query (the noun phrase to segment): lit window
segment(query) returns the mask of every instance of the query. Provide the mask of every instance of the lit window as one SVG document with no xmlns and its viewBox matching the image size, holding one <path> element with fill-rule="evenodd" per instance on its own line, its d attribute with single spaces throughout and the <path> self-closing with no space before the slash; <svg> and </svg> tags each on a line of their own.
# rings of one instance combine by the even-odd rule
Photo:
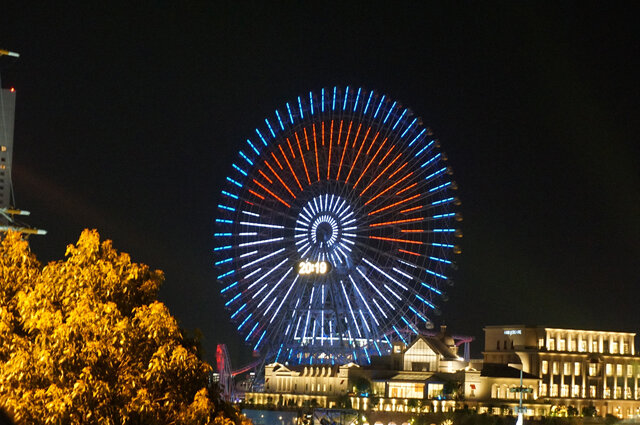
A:
<svg viewBox="0 0 640 425">
<path fill-rule="evenodd" d="M 610 343 L 610 352 L 613 354 L 617 354 L 618 350 L 618 342 L 614 341 Z"/>
<path fill-rule="evenodd" d="M 603 398 L 611 398 L 611 389 L 609 388 L 605 388 L 604 391 Z"/>
<path fill-rule="evenodd" d="M 623 371 L 622 364 L 617 364 L 616 367 L 616 376 L 621 376 L 623 375 Z"/>
<path fill-rule="evenodd" d="M 550 396 L 553 397 L 557 397 L 558 395 L 558 384 L 552 384 L 551 387 L 551 391 Z"/>
<path fill-rule="evenodd" d="M 566 349 L 566 340 L 564 339 L 559 339 L 558 342 L 558 351 L 565 351 Z"/>
<path fill-rule="evenodd" d="M 590 363 L 589 366 L 589 376 L 596 376 L 597 374 L 597 364 L 593 363 Z"/>
<path fill-rule="evenodd" d="M 620 387 L 616 387 L 615 392 L 615 397 L 616 399 L 620 399 L 622 395 L 622 388 Z"/>
<path fill-rule="evenodd" d="M 3 144 L 0 148 L 1 151 L 3 152 L 7 151 L 7 147 L 4 145 Z"/>
<path fill-rule="evenodd" d="M 547 396 L 547 384 L 543 383 L 540 388 L 540 396 Z"/>
<path fill-rule="evenodd" d="M 541 337 L 538 341 L 538 348 L 541 349 L 544 347 L 544 339 L 542 338 Z"/>
<path fill-rule="evenodd" d="M 434 398 L 439 396 L 442 395 L 443 388 L 443 384 L 429 384 L 428 387 L 428 398 Z M 421 398 L 424 396 L 423 394 L 416 398 Z"/>
<path fill-rule="evenodd" d="M 569 395 L 569 385 L 565 384 L 563 384 L 561 390 L 561 397 L 568 397 Z"/>
<path fill-rule="evenodd" d="M 563 371 L 564 375 L 570 375 L 571 373 L 571 363 L 566 362 L 564 363 L 563 364 Z"/>
<path fill-rule="evenodd" d="M 630 354 L 629 344 L 626 341 L 623 345 L 623 348 L 621 354 Z"/>
<path fill-rule="evenodd" d="M 632 376 L 633 378 L 633 366 L 631 365 L 627 365 L 627 377 L 631 378 Z"/>
<path fill-rule="evenodd" d="M 559 374 L 559 363 L 556 361 L 555 360 L 552 364 L 552 373 L 555 375 Z"/>
<path fill-rule="evenodd" d="M 581 366 L 580 362 L 574 362 L 574 375 L 576 376 L 580 376 L 581 374 Z"/>
<path fill-rule="evenodd" d="M 608 376 L 612 376 L 613 372 L 613 369 L 612 364 L 606 364 L 605 371 L 606 375 Z"/>
<path fill-rule="evenodd" d="M 574 339 L 570 339 L 569 342 L 569 351 L 573 352 L 576 351 L 576 340 Z"/>
<path fill-rule="evenodd" d="M 579 351 L 581 352 L 585 352 L 587 349 L 587 342 L 585 340 L 581 340 L 579 346 Z"/>
<path fill-rule="evenodd" d="M 599 346 L 598 341 L 592 341 L 592 352 L 599 352 Z"/>
<path fill-rule="evenodd" d="M 548 340 L 548 344 L 547 349 L 551 351 L 555 350 L 555 339 L 551 338 Z"/>
<path fill-rule="evenodd" d="M 572 392 L 571 396 L 574 397 L 580 397 L 580 386 L 578 385 L 573 385 L 572 388 Z"/>
<path fill-rule="evenodd" d="M 625 392 L 625 399 L 631 399 L 632 397 L 632 391 L 631 387 L 626 387 Z"/>
<path fill-rule="evenodd" d="M 547 374 L 548 372 L 548 362 L 547 360 L 543 360 L 541 366 L 541 370 L 542 374 Z"/>
<path fill-rule="evenodd" d="M 590 398 L 595 398 L 596 396 L 596 386 L 594 385 L 590 385 L 589 388 L 589 394 Z"/>
</svg>

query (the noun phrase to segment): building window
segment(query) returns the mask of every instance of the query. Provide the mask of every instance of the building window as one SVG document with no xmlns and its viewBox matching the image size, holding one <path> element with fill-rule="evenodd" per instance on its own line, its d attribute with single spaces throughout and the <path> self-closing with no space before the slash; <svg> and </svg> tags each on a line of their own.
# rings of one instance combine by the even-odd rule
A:
<svg viewBox="0 0 640 425">
<path fill-rule="evenodd" d="M 627 365 L 627 377 L 632 378 L 633 376 L 633 366 L 631 365 Z"/>
<path fill-rule="evenodd" d="M 438 396 L 442 395 L 443 388 L 443 384 L 428 384 L 428 398 L 434 398 Z M 415 398 L 422 398 L 423 396 L 424 395 L 419 395 L 421 396 Z"/>
<path fill-rule="evenodd" d="M 424 383 L 408 383 L 397 382 L 393 383 L 389 383 L 389 393 L 391 397 L 404 398 L 417 398 L 422 399 L 424 396 Z M 436 397 L 442 393 L 442 384 L 429 384 L 429 397 L 432 398 Z"/>
<path fill-rule="evenodd" d="M 614 341 L 610 343 L 610 353 L 615 354 L 619 353 L 618 352 L 618 342 Z"/>
<path fill-rule="evenodd" d="M 548 372 L 548 362 L 547 360 L 543 360 L 541 364 L 541 370 L 542 374 L 547 374 Z"/>
<path fill-rule="evenodd" d="M 592 341 L 592 352 L 599 352 L 599 346 L 598 341 L 594 341 L 596 340 Z"/>
<path fill-rule="evenodd" d="M 541 349 L 544 347 L 544 340 L 545 339 L 541 338 L 539 339 L 538 340 L 538 348 Z"/>
<path fill-rule="evenodd" d="M 564 375 L 570 375 L 571 373 L 571 363 L 565 362 L 563 365 L 563 371 Z"/>
<path fill-rule="evenodd" d="M 621 376 L 623 375 L 623 371 L 622 364 L 617 364 L 616 367 L 616 376 Z"/>
<path fill-rule="evenodd" d="M 590 363 L 589 366 L 589 376 L 596 376 L 597 374 L 597 364 L 593 363 Z"/>
<path fill-rule="evenodd" d="M 550 396 L 553 397 L 557 397 L 558 395 L 558 384 L 552 384 L 551 387 L 551 391 Z"/>
<path fill-rule="evenodd" d="M 563 384 L 561 390 L 561 397 L 568 397 L 569 395 L 569 385 L 565 384 Z"/>
<path fill-rule="evenodd" d="M 631 387 L 626 387 L 625 390 L 625 399 L 631 399 L 632 397 L 632 391 Z"/>
<path fill-rule="evenodd" d="M 603 398 L 611 398 L 611 389 L 609 388 L 605 388 L 603 396 Z"/>
<path fill-rule="evenodd" d="M 547 345 L 548 350 L 552 351 L 555 350 L 555 339 L 551 338 L 549 338 L 548 343 L 548 347 Z"/>
<path fill-rule="evenodd" d="M 625 342 L 624 342 L 621 354 L 631 354 L 630 351 L 629 347 L 629 343 Z"/>
<path fill-rule="evenodd" d="M 607 376 L 612 376 L 613 372 L 613 369 L 612 364 L 607 363 L 605 368 L 605 372 Z"/>
<path fill-rule="evenodd" d="M 615 397 L 616 399 L 620 399 L 622 395 L 622 388 L 620 387 L 616 387 L 615 390 Z"/>
<path fill-rule="evenodd" d="M 566 349 L 566 340 L 564 339 L 559 339 L 558 342 L 558 351 L 565 351 Z"/>
<path fill-rule="evenodd" d="M 507 349 L 507 345 L 508 343 L 506 339 L 504 342 L 504 347 L 505 351 Z"/>
<path fill-rule="evenodd" d="M 580 376 L 581 374 L 581 364 L 578 362 L 574 362 L 574 375 L 576 376 Z"/>
<path fill-rule="evenodd" d="M 557 361 L 553 361 L 555 362 L 552 362 L 552 373 L 555 375 L 559 374 L 559 363 Z"/>
<path fill-rule="evenodd" d="M 540 389 L 540 396 L 547 396 L 547 385 L 546 383 L 542 383 Z"/>
<path fill-rule="evenodd" d="M 589 388 L 589 397 L 591 398 L 595 398 L 596 396 L 596 386 L 594 385 L 590 385 Z"/>
<path fill-rule="evenodd" d="M 497 341 L 497 350 L 500 350 L 500 341 Z"/>
<path fill-rule="evenodd" d="M 579 344 L 579 351 L 582 352 L 586 352 L 587 348 L 587 342 L 585 340 L 581 340 Z"/>
<path fill-rule="evenodd" d="M 578 385 L 573 385 L 572 388 L 572 392 L 571 396 L 574 397 L 580 397 L 580 386 Z"/>
</svg>

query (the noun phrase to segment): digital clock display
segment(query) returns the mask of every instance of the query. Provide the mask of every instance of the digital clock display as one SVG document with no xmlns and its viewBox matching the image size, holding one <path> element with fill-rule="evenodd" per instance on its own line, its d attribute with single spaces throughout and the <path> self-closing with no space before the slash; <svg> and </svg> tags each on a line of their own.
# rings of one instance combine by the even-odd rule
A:
<svg viewBox="0 0 640 425">
<path fill-rule="evenodd" d="M 300 261 L 297 265 L 297 271 L 299 275 L 323 275 L 327 273 L 331 270 L 331 264 L 325 261 L 318 261 L 314 262 L 310 261 Z"/>
</svg>

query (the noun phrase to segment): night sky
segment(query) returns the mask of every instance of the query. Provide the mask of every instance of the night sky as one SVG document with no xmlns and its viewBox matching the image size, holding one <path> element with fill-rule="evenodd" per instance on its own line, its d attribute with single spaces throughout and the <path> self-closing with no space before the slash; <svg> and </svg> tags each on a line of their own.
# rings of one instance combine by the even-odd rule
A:
<svg viewBox="0 0 640 425">
<path fill-rule="evenodd" d="M 28 222 L 49 232 L 47 236 L 31 238 L 32 249 L 43 262 L 62 258 L 67 244 L 75 242 L 83 228 L 94 228 L 137 261 L 165 271 L 166 280 L 160 295 L 184 328 L 202 330 L 206 358 L 213 361 L 216 343 L 227 342 L 237 366 L 250 358 L 223 308 L 212 265 L 213 221 L 223 180 L 241 143 L 277 108 L 301 94 L 338 84 L 378 90 L 410 107 L 439 137 L 453 167 L 464 217 L 459 270 L 436 324 L 446 323 L 453 333 L 476 336 L 472 351 L 477 356 L 481 350 L 483 324 L 528 324 L 637 332 L 640 328 L 640 97 L 639 82 L 640 33 L 633 3 L 621 3 L 455 2 L 427 5 L 423 2 L 353 3 L 347 8 L 339 2 L 274 2 L 258 3 L 162 2 L 168 7 L 116 6 L 111 2 L 92 2 L 71 8 L 52 1 L 27 9 L 22 1 L 4 7 L 0 19 L 0 47 L 21 53 L 21 58 L 2 72 L 2 86 L 16 88 L 17 100 L 13 181 L 18 206 L 33 213 Z"/>
</svg>

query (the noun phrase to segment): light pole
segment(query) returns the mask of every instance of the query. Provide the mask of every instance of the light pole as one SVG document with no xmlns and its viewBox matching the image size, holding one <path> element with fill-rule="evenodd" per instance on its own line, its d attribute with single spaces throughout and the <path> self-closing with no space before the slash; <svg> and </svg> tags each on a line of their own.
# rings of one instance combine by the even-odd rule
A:
<svg viewBox="0 0 640 425">
<path fill-rule="evenodd" d="M 513 388 L 509 391 L 519 393 L 519 405 L 517 409 L 518 418 L 515 425 L 523 425 L 523 416 L 524 412 L 523 403 L 523 393 L 531 393 L 532 389 L 524 387 L 523 382 L 523 368 L 522 364 L 509 364 L 509 366 L 519 369 L 520 373 L 520 383 L 519 387 Z"/>
</svg>

